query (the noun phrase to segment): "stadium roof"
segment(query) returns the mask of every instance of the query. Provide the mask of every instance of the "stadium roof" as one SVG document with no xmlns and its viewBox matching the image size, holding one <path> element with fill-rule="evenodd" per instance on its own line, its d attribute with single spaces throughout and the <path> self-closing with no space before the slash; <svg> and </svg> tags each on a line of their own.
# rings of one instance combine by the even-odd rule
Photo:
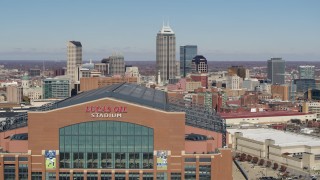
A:
<svg viewBox="0 0 320 180">
<path fill-rule="evenodd" d="M 58 102 L 53 104 L 54 108 L 60 108 L 78 104 L 99 99 L 108 97 L 121 100 L 154 108 L 162 110 L 167 110 L 167 97 L 166 93 L 162 91 L 144 87 L 139 85 L 126 83 L 122 83 L 120 84 L 116 84 L 89 91 L 84 92 L 77 95 Z"/>
<path fill-rule="evenodd" d="M 230 134 L 234 134 L 235 132 L 239 132 L 243 133 L 243 137 L 254 140 L 264 143 L 266 139 L 271 139 L 275 141 L 275 145 L 282 146 L 280 147 L 297 146 L 301 145 L 312 146 L 320 146 L 320 138 L 289 132 L 279 130 L 263 128 L 258 128 L 256 129 L 227 129 L 227 130 Z"/>
</svg>

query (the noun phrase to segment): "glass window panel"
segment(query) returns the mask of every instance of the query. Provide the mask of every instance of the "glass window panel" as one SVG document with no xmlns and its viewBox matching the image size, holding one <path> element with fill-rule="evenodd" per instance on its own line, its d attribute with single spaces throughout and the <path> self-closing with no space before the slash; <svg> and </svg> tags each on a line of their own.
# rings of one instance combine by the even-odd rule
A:
<svg viewBox="0 0 320 180">
<path fill-rule="evenodd" d="M 65 136 L 65 151 L 67 152 L 71 152 L 71 136 Z"/>
<path fill-rule="evenodd" d="M 113 135 L 114 133 L 114 123 L 111 121 L 107 121 L 107 135 Z"/>
<path fill-rule="evenodd" d="M 60 151 L 64 152 L 65 148 L 64 146 L 65 144 L 64 139 L 66 138 L 64 136 L 60 136 L 59 145 L 60 143 Z"/>
<path fill-rule="evenodd" d="M 135 140 L 134 136 L 128 136 L 128 152 L 134 152 L 135 150 L 135 146 L 134 148 L 135 142 L 134 140 Z"/>
<path fill-rule="evenodd" d="M 149 128 L 149 134 L 147 135 L 152 136 L 154 135 L 154 130 L 151 128 Z"/>
<path fill-rule="evenodd" d="M 128 141 L 127 136 L 121 136 L 121 151 L 119 152 L 127 152 L 128 150 L 127 145 L 128 147 Z"/>
<path fill-rule="evenodd" d="M 153 144 L 154 145 L 153 141 L 154 143 L 154 136 L 149 136 L 148 139 L 149 143 L 148 141 L 148 152 L 153 152 L 154 148 Z"/>
<path fill-rule="evenodd" d="M 100 121 L 100 135 L 106 135 L 107 133 L 107 126 L 106 121 Z"/>
<path fill-rule="evenodd" d="M 98 153 L 87 153 L 87 168 L 98 168 Z"/>
<path fill-rule="evenodd" d="M 106 166 L 108 167 L 105 167 L 110 169 L 114 167 L 114 162 L 113 157 L 114 153 L 107 153 L 106 159 L 107 157 L 107 162 Z"/>
<path fill-rule="evenodd" d="M 86 152 L 92 152 L 92 142 L 93 144 L 92 140 L 92 136 L 86 136 Z"/>
<path fill-rule="evenodd" d="M 96 122 L 87 122 L 65 127 L 59 130 L 60 134 L 60 167 L 63 168 L 104 168 L 111 169 L 118 168 L 122 169 L 126 168 L 137 169 L 141 168 L 152 169 L 153 167 L 153 129 L 130 123 L 107 121 L 98 121 Z M 64 135 L 68 131 L 70 135 Z M 117 158 L 114 153 L 115 151 L 117 154 Z"/>
<path fill-rule="evenodd" d="M 120 152 L 121 138 L 120 136 L 114 136 L 114 152 Z"/>
<path fill-rule="evenodd" d="M 76 125 L 72 125 L 72 135 L 78 135 L 78 124 L 74 124 Z"/>
<path fill-rule="evenodd" d="M 120 122 L 121 126 L 121 135 L 127 135 L 128 134 L 127 129 L 127 123 L 122 122 L 121 124 Z"/>
<path fill-rule="evenodd" d="M 81 152 L 85 152 L 86 148 L 85 145 L 86 147 L 86 136 L 79 136 L 79 151 Z"/>
<path fill-rule="evenodd" d="M 150 128 L 144 127 L 140 128 L 142 129 L 142 135 L 148 135 L 148 129 Z"/>
<path fill-rule="evenodd" d="M 79 168 L 79 164 L 78 166 L 79 162 L 79 154 L 77 153 L 73 153 L 73 168 Z"/>
<path fill-rule="evenodd" d="M 100 167 L 101 168 L 106 168 L 107 166 L 107 153 L 101 153 L 100 158 L 100 164 L 101 162 Z"/>
<path fill-rule="evenodd" d="M 84 157 L 84 153 L 80 152 L 79 153 L 79 157 L 78 155 L 79 159 L 78 164 L 79 162 L 78 166 L 79 164 L 79 168 L 84 168 L 84 159 L 85 161 Z"/>
<path fill-rule="evenodd" d="M 135 125 L 135 135 L 141 135 L 142 127 L 139 125 Z"/>
<path fill-rule="evenodd" d="M 60 158 L 59 164 L 60 168 L 65 168 L 64 163 L 65 161 L 64 154 L 65 153 L 61 152 L 60 153 L 59 160 Z"/>
<path fill-rule="evenodd" d="M 65 135 L 71 135 L 71 130 L 72 132 L 71 126 L 68 126 L 64 128 L 65 130 Z"/>
<path fill-rule="evenodd" d="M 64 130 L 66 129 L 63 128 L 61 128 L 59 129 L 60 135 L 65 135 Z"/>
<path fill-rule="evenodd" d="M 93 152 L 100 152 L 99 148 L 100 144 L 100 141 L 99 136 L 93 136 Z"/>
<path fill-rule="evenodd" d="M 120 135 L 121 130 L 120 127 L 121 129 L 120 124 L 119 122 L 115 122 L 114 125 L 114 135 Z"/>
<path fill-rule="evenodd" d="M 86 123 L 83 123 L 79 124 L 79 135 L 85 135 L 86 133 Z"/>
<path fill-rule="evenodd" d="M 148 164 L 149 162 L 148 167 L 150 169 L 154 168 L 153 167 L 153 153 L 148 153 L 148 157 L 149 159 Z"/>
<path fill-rule="evenodd" d="M 64 163 L 65 168 L 70 168 L 71 163 L 70 154 L 71 153 L 64 153 L 64 157 L 65 161 L 64 160 L 65 165 Z"/>
<path fill-rule="evenodd" d="M 100 147 L 100 151 L 98 152 L 105 152 L 108 150 L 106 149 L 107 143 L 107 137 L 105 136 L 100 136 L 100 142 L 99 140 Z"/>
<path fill-rule="evenodd" d="M 128 123 L 128 135 L 134 135 L 135 129 L 135 128 L 134 124 L 130 123 Z"/>
<path fill-rule="evenodd" d="M 107 136 L 107 152 L 114 152 L 114 141 L 113 136 Z"/>
<path fill-rule="evenodd" d="M 92 135 L 92 122 L 88 122 L 84 124 L 86 124 L 86 135 Z"/>
<path fill-rule="evenodd" d="M 141 152 L 141 136 L 135 136 L 135 152 Z"/>
<path fill-rule="evenodd" d="M 148 136 L 142 136 L 141 139 L 142 137 L 142 142 L 141 151 L 144 152 L 148 152 Z"/>
<path fill-rule="evenodd" d="M 72 136 L 72 152 L 78 152 L 79 143 L 78 140 L 79 139 L 78 136 Z"/>
<path fill-rule="evenodd" d="M 95 122 L 92 122 L 93 135 L 99 135 L 99 129 L 100 129 L 99 125 L 100 125 L 99 121 Z"/>
</svg>

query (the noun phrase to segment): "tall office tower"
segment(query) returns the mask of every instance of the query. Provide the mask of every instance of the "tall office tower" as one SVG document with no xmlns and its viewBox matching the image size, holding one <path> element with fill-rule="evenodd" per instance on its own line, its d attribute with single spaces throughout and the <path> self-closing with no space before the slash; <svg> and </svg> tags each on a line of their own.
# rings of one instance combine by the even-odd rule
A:
<svg viewBox="0 0 320 180">
<path fill-rule="evenodd" d="M 184 46 L 180 46 L 180 74 L 184 77 L 186 77 L 187 73 L 191 73 L 192 67 L 192 60 L 197 54 L 197 46 L 195 45 L 188 45 Z"/>
<path fill-rule="evenodd" d="M 207 61 L 205 57 L 201 55 L 199 55 L 195 56 L 192 60 L 192 72 L 201 73 L 207 73 L 208 71 L 208 66 Z"/>
<path fill-rule="evenodd" d="M 125 67 L 124 56 L 115 54 L 115 55 L 110 56 L 109 59 L 109 74 L 112 75 L 125 75 Z"/>
<path fill-rule="evenodd" d="M 299 79 L 314 79 L 315 77 L 315 66 L 305 65 L 307 66 L 299 66 Z"/>
<path fill-rule="evenodd" d="M 71 80 L 72 84 L 73 84 L 78 81 L 77 73 L 77 69 L 82 65 L 82 47 L 81 42 L 75 41 L 69 41 L 67 44 L 67 57 L 68 55 L 67 64 L 67 76 L 68 74 L 71 78 Z"/>
<path fill-rule="evenodd" d="M 23 95 L 23 91 L 22 87 L 19 87 L 15 85 L 10 85 L 6 87 L 7 97 L 7 101 L 8 103 L 19 104 L 22 102 Z"/>
<path fill-rule="evenodd" d="M 162 29 L 157 33 L 156 44 L 156 72 L 160 72 L 160 77 L 162 81 L 167 81 L 167 80 L 175 78 L 177 74 L 176 73 L 177 69 L 176 68 L 176 50 L 175 45 L 176 47 L 176 41 L 175 34 L 171 28 L 167 25 L 163 25 Z"/>
<path fill-rule="evenodd" d="M 270 81 L 271 79 L 272 84 L 285 84 L 285 60 L 282 60 L 282 58 L 271 58 L 271 59 L 267 61 L 267 68 L 268 73 L 267 77 Z"/>
</svg>

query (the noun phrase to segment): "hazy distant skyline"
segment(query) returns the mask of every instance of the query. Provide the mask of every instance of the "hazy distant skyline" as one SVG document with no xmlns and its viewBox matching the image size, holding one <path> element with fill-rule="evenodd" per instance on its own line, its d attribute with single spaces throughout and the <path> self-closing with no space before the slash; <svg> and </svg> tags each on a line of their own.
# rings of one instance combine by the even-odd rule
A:
<svg viewBox="0 0 320 180">
<path fill-rule="evenodd" d="M 121 52 L 125 57 L 125 61 L 136 60 L 156 60 L 156 34 L 161 28 L 163 20 L 169 20 L 171 27 L 176 35 L 176 48 L 182 45 L 197 45 L 199 53 L 203 55 L 210 61 L 265 61 L 273 57 L 281 57 L 285 60 L 292 61 L 315 61 L 320 60 L 320 1 L 316 0 L 303 1 L 299 0 L 282 0 L 257 1 L 249 0 L 228 2 L 207 0 L 199 1 L 186 0 L 182 1 L 172 1 L 168 0 L 156 1 L 141 0 L 137 1 L 64 1 L 60 0 L 54 1 L 24 1 L 13 0 L 0 2 L 0 60 L 67 60 L 66 45 L 69 40 L 81 41 L 83 48 L 83 61 L 91 59 L 98 60 L 109 56 L 114 52 Z M 179 50 L 175 59 L 179 59 Z"/>
</svg>

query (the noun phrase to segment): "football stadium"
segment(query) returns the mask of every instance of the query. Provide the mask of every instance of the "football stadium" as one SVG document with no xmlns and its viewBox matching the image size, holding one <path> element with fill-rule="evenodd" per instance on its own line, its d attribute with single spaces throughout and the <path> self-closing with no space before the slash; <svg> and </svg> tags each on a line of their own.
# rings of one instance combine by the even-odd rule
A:
<svg viewBox="0 0 320 180">
<path fill-rule="evenodd" d="M 226 147 L 226 122 L 212 110 L 205 107 L 177 97 L 170 97 L 166 92 L 140 86 L 134 84 L 122 83 L 84 92 L 72 97 L 23 112 L 7 118 L 0 122 L 0 179 L 11 180 L 19 179 L 32 180 L 44 179 L 77 180 L 134 180 L 173 179 L 232 180 L 232 157 L 231 150 Z"/>
</svg>

